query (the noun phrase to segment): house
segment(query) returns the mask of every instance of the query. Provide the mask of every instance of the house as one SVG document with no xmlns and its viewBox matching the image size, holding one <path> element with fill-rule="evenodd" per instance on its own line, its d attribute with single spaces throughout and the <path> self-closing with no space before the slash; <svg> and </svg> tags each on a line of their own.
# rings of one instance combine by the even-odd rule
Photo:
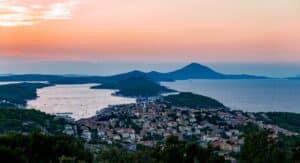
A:
<svg viewBox="0 0 300 163">
<path fill-rule="evenodd" d="M 219 139 L 219 137 L 210 135 L 203 135 L 202 137 L 202 141 L 206 142 L 210 142 L 215 141 Z"/>
<path fill-rule="evenodd" d="M 72 126 L 70 125 L 65 125 L 65 127 L 63 133 L 70 136 L 75 134 L 75 133 Z"/>
<path fill-rule="evenodd" d="M 81 136 L 84 140 L 88 142 L 91 141 L 92 137 L 92 134 L 88 129 L 84 129 L 81 135 Z"/>
<path fill-rule="evenodd" d="M 113 138 L 113 140 L 118 141 L 122 140 L 120 139 L 122 138 L 118 135 L 114 135 Z"/>
<path fill-rule="evenodd" d="M 98 128 L 97 131 L 97 136 L 101 138 L 104 137 L 106 136 L 104 135 L 106 135 L 104 131 Z"/>
</svg>

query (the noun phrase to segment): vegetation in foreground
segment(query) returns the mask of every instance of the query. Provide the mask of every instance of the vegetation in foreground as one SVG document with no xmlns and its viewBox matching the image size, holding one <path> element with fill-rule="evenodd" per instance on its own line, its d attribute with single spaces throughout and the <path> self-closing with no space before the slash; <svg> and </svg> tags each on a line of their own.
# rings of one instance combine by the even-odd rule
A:
<svg viewBox="0 0 300 163">
<path fill-rule="evenodd" d="M 65 136 L 48 136 L 40 134 L 30 134 L 28 135 L 14 134 L 0 136 L 0 162 L 7 163 L 47 163 L 51 162 L 55 163 L 62 162 L 78 162 L 82 161 L 87 162 L 93 162 L 93 157 L 91 153 L 85 149 L 83 143 L 73 138 Z"/>
<path fill-rule="evenodd" d="M 195 142 L 190 142 L 178 141 L 178 137 L 172 136 L 166 139 L 164 144 L 158 145 L 152 148 L 147 148 L 139 150 L 135 152 L 130 152 L 126 151 L 116 148 L 111 148 L 107 150 L 102 151 L 97 158 L 97 161 L 101 162 L 114 163 L 177 163 L 175 162 L 182 163 L 189 163 L 193 162 L 198 163 L 221 163 L 225 162 L 224 158 L 217 155 L 211 148 L 205 149 L 201 147 Z"/>
<path fill-rule="evenodd" d="M 179 141 L 177 137 L 174 136 L 168 137 L 164 144 L 159 144 L 154 147 L 147 147 L 141 146 L 135 151 L 130 151 L 126 150 L 120 146 L 108 146 L 102 150 L 101 150 L 99 154 L 92 153 L 84 147 L 83 143 L 77 139 L 65 136 L 48 136 L 36 133 L 28 135 L 12 134 L 4 135 L 0 136 L 0 162 L 28 163 L 55 162 L 84 162 L 119 163 L 172 163 L 176 162 L 181 163 L 188 163 L 192 162 L 197 163 L 221 163 L 226 162 L 222 156 L 218 156 L 212 148 L 202 148 L 195 142 L 189 142 Z M 242 147 L 241 152 L 237 154 L 237 162 L 242 163 L 296 163 L 300 161 L 300 144 L 299 137 L 292 145 L 287 148 L 282 144 L 282 140 L 270 137 L 269 133 L 265 131 L 257 131 L 246 135 L 245 136 L 245 143 Z"/>
<path fill-rule="evenodd" d="M 216 155 L 212 149 L 205 149 L 194 143 L 180 142 L 177 137 L 170 137 L 167 139 L 165 144 L 159 145 L 153 148 L 146 148 L 135 151 L 127 151 L 121 148 L 112 147 L 104 150 L 94 159 L 92 153 L 84 148 L 84 144 L 76 139 L 64 136 L 47 136 L 39 134 L 22 135 L 14 134 L 9 134 L 11 135 L 0 136 L 0 162 L 28 163 L 57 162 L 94 162 L 117 163 L 172 163 L 176 162 L 181 163 L 197 162 L 206 163 L 220 163 L 225 162 L 223 158 Z"/>
<path fill-rule="evenodd" d="M 172 136 L 166 139 L 163 144 L 159 144 L 153 147 L 138 146 L 136 151 L 130 151 L 122 146 L 106 146 L 101 149 L 100 153 L 92 153 L 84 146 L 89 146 L 78 139 L 73 137 L 64 136 L 57 134 L 48 135 L 35 133 L 36 130 L 31 128 L 25 129 L 26 133 L 18 134 L 7 133 L 7 131 L 24 131 L 19 125 L 29 120 L 33 122 L 34 126 L 42 126 L 51 123 L 56 123 L 52 116 L 34 110 L 6 109 L 2 108 L 0 111 L 1 119 L 8 122 L 12 119 L 19 122 L 14 125 L 10 125 L 2 124 L 0 127 L 2 135 L 0 137 L 0 162 L 12 162 L 17 163 L 22 162 L 28 162 L 32 163 L 39 162 L 90 162 L 125 163 L 129 162 L 138 163 L 171 163 L 175 162 L 182 163 L 192 162 L 201 163 L 212 163 L 225 162 L 223 157 L 218 156 L 213 148 L 203 148 L 199 146 L 197 142 L 187 141 L 179 141 L 177 137 Z M 245 140 L 240 152 L 235 156 L 240 163 L 283 163 L 295 163 L 300 161 L 300 138 L 295 136 L 291 137 L 281 136 L 277 138 L 272 138 L 270 132 L 258 129 L 254 124 L 241 129 L 245 134 L 244 136 Z"/>
<path fill-rule="evenodd" d="M 300 162 L 300 136 L 289 136 L 279 135 L 279 137 L 275 137 L 270 131 L 261 129 L 255 125 L 251 123 L 239 129 L 244 132 L 244 144 L 241 149 L 241 150 L 236 156 L 239 163 L 296 163 Z"/>
<path fill-rule="evenodd" d="M 181 107 L 198 108 L 225 108 L 225 106 L 221 103 L 216 100 L 209 97 L 204 96 L 191 93 L 187 92 L 183 92 L 175 95 L 171 95 L 164 97 L 164 101 L 165 100 L 171 103 L 172 105 Z"/>
<path fill-rule="evenodd" d="M 22 133 L 43 132 L 49 134 L 59 134 L 63 132 L 64 126 L 64 125 L 68 123 L 66 121 L 47 114 L 36 110 L 11 108 L 1 107 L 0 108 L 0 133 L 4 133 L 15 132 Z"/>
</svg>

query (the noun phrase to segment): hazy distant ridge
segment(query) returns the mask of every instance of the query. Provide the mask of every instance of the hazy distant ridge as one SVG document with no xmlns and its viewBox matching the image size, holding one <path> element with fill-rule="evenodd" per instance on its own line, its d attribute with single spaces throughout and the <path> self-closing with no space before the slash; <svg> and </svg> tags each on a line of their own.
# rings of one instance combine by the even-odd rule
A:
<svg viewBox="0 0 300 163">
<path fill-rule="evenodd" d="M 200 79 L 263 79 L 268 78 L 263 76 L 257 76 L 244 74 L 236 75 L 228 74 L 224 74 L 217 72 L 206 66 L 196 63 L 193 63 L 172 72 L 164 73 L 153 71 L 148 73 L 140 71 L 133 71 L 116 75 L 108 76 L 80 76 L 76 77 L 59 75 L 48 75 L 32 74 L 16 75 L 0 76 L 0 81 L 49 81 L 50 83 L 61 84 L 74 84 L 95 83 L 103 83 L 122 80 L 127 79 L 133 77 L 140 77 L 147 78 L 154 81 L 172 81 L 177 80 Z"/>
<path fill-rule="evenodd" d="M 300 80 L 300 75 L 293 77 L 286 78 L 289 79 L 296 80 Z"/>
<path fill-rule="evenodd" d="M 264 79 L 268 77 L 250 75 L 242 74 L 238 75 L 224 74 L 217 72 L 206 66 L 196 63 L 192 63 L 180 69 L 170 72 L 166 73 L 162 73 L 154 71 L 147 73 L 139 71 L 132 71 L 127 73 L 111 76 L 108 78 L 120 80 L 121 79 L 125 79 L 131 77 L 145 77 L 155 81 L 171 81 L 178 80 L 199 79 Z"/>
</svg>

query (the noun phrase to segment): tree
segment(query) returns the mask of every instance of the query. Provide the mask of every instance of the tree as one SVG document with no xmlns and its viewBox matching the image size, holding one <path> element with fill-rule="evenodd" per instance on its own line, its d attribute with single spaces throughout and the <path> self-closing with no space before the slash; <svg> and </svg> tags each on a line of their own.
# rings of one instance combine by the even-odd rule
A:
<svg viewBox="0 0 300 163">
<path fill-rule="evenodd" d="M 26 158 L 26 157 L 20 148 L 17 148 L 13 149 L 9 147 L 1 146 L 0 147 L 0 162 L 7 163 L 26 163 L 29 161 Z"/>
<path fill-rule="evenodd" d="M 250 133 L 245 136 L 245 142 L 241 149 L 241 151 L 238 156 L 239 163 L 277 163 L 288 162 L 287 154 L 284 150 L 280 148 L 276 140 L 276 139 L 270 137 L 269 133 L 265 131 L 259 131 L 251 133 Z"/>
<path fill-rule="evenodd" d="M 171 137 L 167 138 L 165 145 L 162 147 L 161 151 L 161 155 L 162 161 L 166 163 L 183 162 L 183 158 L 184 154 L 183 147 L 184 147 L 182 143 L 178 140 L 178 137 L 173 136 L 169 136 Z"/>
<path fill-rule="evenodd" d="M 293 162 L 298 163 L 300 163 L 300 144 L 298 144 L 293 150 L 293 154 L 292 158 Z"/>
<path fill-rule="evenodd" d="M 159 144 L 153 147 L 146 148 L 134 152 L 130 152 L 122 150 L 118 148 L 112 148 L 104 151 L 99 155 L 97 160 L 100 162 L 115 163 L 223 163 L 224 159 L 216 155 L 212 150 L 208 149 L 201 148 L 197 143 L 193 142 L 188 142 L 180 141 L 176 136 L 172 136 L 166 139 L 165 144 Z"/>
<path fill-rule="evenodd" d="M 50 162 L 59 162 L 60 158 L 61 160 L 63 155 L 66 158 L 75 158 L 77 162 L 81 160 L 83 161 L 90 162 L 93 160 L 92 154 L 84 148 L 83 144 L 77 140 L 66 136 L 49 136 L 38 134 L 23 135 L 17 134 L 8 135 L 0 136 L 0 162 L 11 162 L 16 163 L 20 162 L 24 163 L 31 162 L 29 163 Z"/>
</svg>

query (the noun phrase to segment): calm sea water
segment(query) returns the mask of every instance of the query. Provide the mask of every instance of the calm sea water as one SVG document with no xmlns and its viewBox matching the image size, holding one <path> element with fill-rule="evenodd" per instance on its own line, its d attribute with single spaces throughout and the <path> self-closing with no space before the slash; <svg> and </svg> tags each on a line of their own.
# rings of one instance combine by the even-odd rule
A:
<svg viewBox="0 0 300 163">
<path fill-rule="evenodd" d="M 300 81 L 292 80 L 275 80 L 272 79 L 268 80 L 188 80 L 172 82 L 166 82 L 160 83 L 173 89 L 180 91 L 186 91 L 208 96 L 217 99 L 225 105 L 233 109 L 235 109 L 253 112 L 279 111 L 288 112 L 295 112 L 300 113 Z"/>
<path fill-rule="evenodd" d="M 0 82 L 0 85 L 4 85 L 13 84 L 21 83 L 19 82 Z"/>
<path fill-rule="evenodd" d="M 73 113 L 71 116 L 76 119 L 85 118 L 93 116 L 96 114 L 96 111 L 108 106 L 109 105 L 121 104 L 134 103 L 136 99 L 130 98 L 118 97 L 110 95 L 114 92 L 114 90 L 94 89 L 90 89 L 91 84 L 85 84 L 81 85 L 58 85 L 51 87 L 46 87 L 38 90 L 37 93 L 39 97 L 35 100 L 29 101 L 28 104 L 28 108 L 34 108 L 42 111 L 48 113 L 58 113 L 69 112 Z"/>
<path fill-rule="evenodd" d="M 14 82 L 0 82 L 0 85 L 4 85 L 13 84 L 24 83 L 22 82 L 31 83 L 49 83 L 46 81 L 18 81 Z"/>
</svg>

